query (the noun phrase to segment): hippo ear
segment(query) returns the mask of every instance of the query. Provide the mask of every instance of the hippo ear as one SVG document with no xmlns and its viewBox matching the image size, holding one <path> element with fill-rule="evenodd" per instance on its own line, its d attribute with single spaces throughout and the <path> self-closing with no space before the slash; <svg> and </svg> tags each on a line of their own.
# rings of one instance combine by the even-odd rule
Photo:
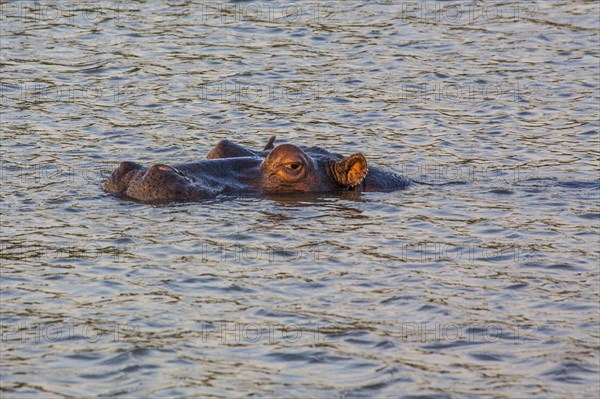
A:
<svg viewBox="0 0 600 399">
<path fill-rule="evenodd" d="M 267 144 L 264 148 L 263 151 L 265 151 L 270 150 L 274 148 L 274 143 L 276 139 L 276 136 L 271 136 Z"/>
<path fill-rule="evenodd" d="M 350 186 L 350 187 L 358 185 L 366 177 L 368 170 L 368 165 L 364 155 L 357 153 L 335 163 L 333 169 L 334 178 L 340 186 Z"/>
</svg>

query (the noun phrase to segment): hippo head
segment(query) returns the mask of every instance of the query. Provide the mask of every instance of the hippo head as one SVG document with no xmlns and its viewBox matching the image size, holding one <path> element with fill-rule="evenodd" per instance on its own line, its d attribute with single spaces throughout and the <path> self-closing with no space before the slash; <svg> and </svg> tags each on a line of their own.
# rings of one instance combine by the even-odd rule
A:
<svg viewBox="0 0 600 399">
<path fill-rule="evenodd" d="M 262 166 L 262 172 L 261 185 L 263 190 L 269 192 L 293 191 L 310 192 L 318 192 L 337 191 L 354 187 L 362 182 L 368 171 L 367 162 L 363 154 L 354 154 L 349 157 L 340 159 L 336 157 L 313 154 L 309 155 L 297 146 L 290 144 L 282 144 L 273 149 L 266 157 Z"/>
<path fill-rule="evenodd" d="M 314 147 L 304 149 L 290 144 L 282 144 L 268 151 L 264 156 L 249 156 L 217 158 L 173 166 L 158 164 L 148 168 L 133 162 L 122 162 L 104 184 L 104 189 L 109 192 L 146 202 L 159 203 L 181 201 L 196 201 L 214 197 L 220 194 L 234 195 L 288 192 L 330 192 L 356 189 L 362 192 L 368 188 L 363 181 L 368 173 L 367 161 L 362 154 L 356 154 L 346 157 Z"/>
</svg>

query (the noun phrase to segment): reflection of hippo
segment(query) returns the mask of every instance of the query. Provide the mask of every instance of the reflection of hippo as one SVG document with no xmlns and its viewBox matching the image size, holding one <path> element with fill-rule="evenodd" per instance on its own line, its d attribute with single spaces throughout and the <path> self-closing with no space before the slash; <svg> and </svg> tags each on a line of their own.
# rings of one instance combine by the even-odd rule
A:
<svg viewBox="0 0 600 399">
<path fill-rule="evenodd" d="M 226 140 L 220 142 L 208 155 L 208 159 L 193 163 L 170 166 L 159 164 L 147 168 L 134 162 L 122 162 L 104 184 L 104 189 L 109 192 L 145 202 L 158 203 L 177 201 L 196 201 L 214 197 L 220 194 L 250 194 L 290 192 L 328 192 L 349 190 L 364 191 L 391 191 L 401 189 L 407 186 L 409 181 L 401 176 L 373 167 L 368 168 L 366 158 L 360 153 L 345 157 L 339 154 L 329 152 L 318 147 L 308 147 L 285 144 L 273 147 L 273 136 L 263 151 L 256 151 L 237 145 Z"/>
</svg>

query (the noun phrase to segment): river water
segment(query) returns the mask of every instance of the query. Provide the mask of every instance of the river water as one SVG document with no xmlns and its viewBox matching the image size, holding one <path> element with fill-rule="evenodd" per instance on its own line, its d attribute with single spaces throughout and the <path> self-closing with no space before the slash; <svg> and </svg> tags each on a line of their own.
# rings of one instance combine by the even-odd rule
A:
<svg viewBox="0 0 600 399">
<path fill-rule="evenodd" d="M 599 388 L 599 164 L 598 3 L 594 1 L 494 2 L 412 2 L 390 1 L 298 2 L 197 2 L 181 0 L 66 2 L 1 2 L 2 153 L 1 397 L 340 397 L 595 397 Z M 363 152 L 371 164 L 389 168 L 422 183 L 400 192 L 257 198 L 221 198 L 203 203 L 151 206 L 113 198 L 102 191 L 101 182 L 120 161 L 181 163 L 199 160 L 222 138 L 260 149 L 272 134 L 281 142 L 319 146 L 341 153 Z"/>
</svg>

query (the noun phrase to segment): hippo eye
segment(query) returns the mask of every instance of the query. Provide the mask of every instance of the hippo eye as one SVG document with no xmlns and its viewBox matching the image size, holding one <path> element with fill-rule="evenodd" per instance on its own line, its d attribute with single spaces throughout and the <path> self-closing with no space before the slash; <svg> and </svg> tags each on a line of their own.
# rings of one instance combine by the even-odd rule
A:
<svg viewBox="0 0 600 399">
<path fill-rule="evenodd" d="M 299 170 L 302 166 L 302 164 L 298 162 L 291 162 L 284 165 L 287 169 L 294 170 L 294 171 Z"/>
</svg>

